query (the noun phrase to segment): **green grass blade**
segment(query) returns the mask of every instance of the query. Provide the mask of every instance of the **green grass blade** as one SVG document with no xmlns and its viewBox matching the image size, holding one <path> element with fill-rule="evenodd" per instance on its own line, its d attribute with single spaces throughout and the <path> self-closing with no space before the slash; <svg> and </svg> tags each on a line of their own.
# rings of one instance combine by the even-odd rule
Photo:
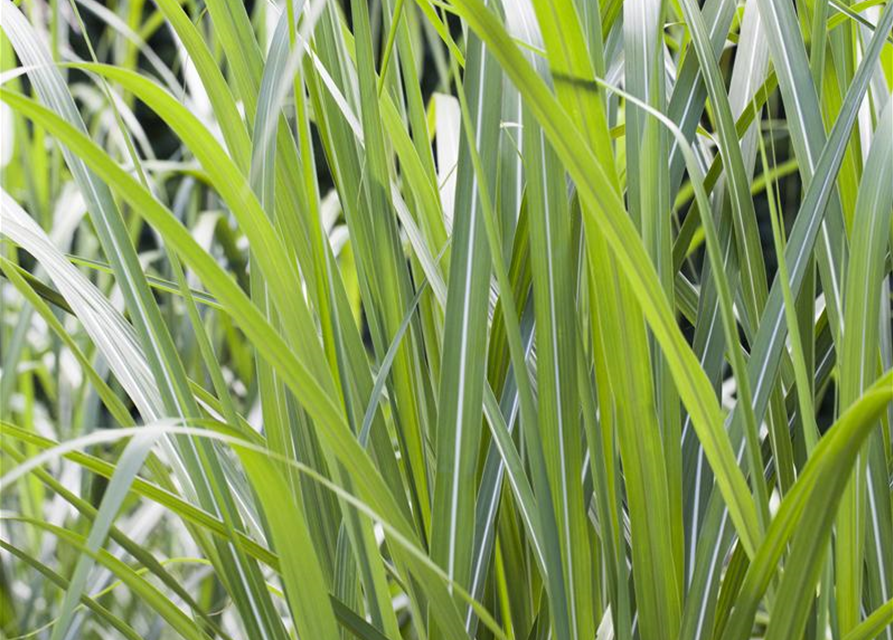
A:
<svg viewBox="0 0 893 640">
<path fill-rule="evenodd" d="M 113 615 L 109 610 L 85 594 L 81 594 L 79 601 L 97 615 L 108 621 L 122 636 L 131 640 L 140 640 L 141 636 L 129 625 L 118 617 Z M 9 553 L 35 568 L 40 573 L 61 589 L 67 590 L 69 582 L 33 557 L 25 551 L 14 546 L 6 541 L 0 540 L 0 547 Z"/>
<path fill-rule="evenodd" d="M 820 558 L 819 552 L 828 541 L 831 527 L 819 528 L 823 518 L 832 522 L 849 474 L 834 473 L 835 468 L 851 469 L 861 446 L 870 433 L 877 418 L 893 398 L 893 373 L 888 373 L 880 379 L 854 404 L 842 416 L 821 441 L 792 489 L 783 501 L 756 556 L 752 560 L 736 602 L 736 607 L 726 627 L 726 638 L 736 639 L 749 637 L 754 616 L 765 591 L 777 570 L 778 562 L 792 537 L 798 550 L 798 564 L 806 571 L 806 565 L 814 566 Z M 786 572 L 782 582 L 782 590 L 791 594 L 792 604 L 797 605 L 797 598 L 812 597 L 812 588 L 798 594 L 791 590 L 791 584 L 802 581 L 808 582 L 807 576 Z M 790 623 L 803 615 L 802 607 L 795 606 L 783 617 Z"/>
<path fill-rule="evenodd" d="M 855 211 L 852 241 L 852 253 L 844 289 L 844 315 L 845 329 L 840 356 L 841 376 L 839 398 L 841 408 L 846 408 L 859 397 L 877 375 L 879 336 L 880 299 L 877 295 L 877 287 L 885 272 L 885 257 L 893 205 L 893 189 L 888 178 L 893 170 L 893 101 L 888 100 L 877 126 L 864 171 Z M 889 543 L 889 534 L 877 519 L 879 514 L 889 515 L 889 508 L 878 511 L 878 491 L 887 491 L 883 481 L 875 482 L 870 473 L 866 478 L 868 460 L 878 463 L 866 450 L 858 462 L 842 503 L 839 517 L 836 553 L 837 582 L 841 591 L 838 600 L 841 631 L 848 634 L 858 623 L 862 599 L 863 568 L 867 555 L 870 559 L 869 566 L 880 573 L 880 603 L 890 599 L 882 594 L 890 591 L 889 567 L 885 561 L 882 540 Z M 867 526 L 872 526 L 876 549 L 869 554 L 865 547 Z M 869 447 L 884 447 L 883 437 L 871 439 Z M 874 506 L 866 511 L 870 491 Z M 886 466 L 882 455 L 880 463 Z"/>
<path fill-rule="evenodd" d="M 444 523 L 445 529 L 432 535 L 432 557 L 446 567 L 449 576 L 465 586 L 470 578 L 475 492 L 470 489 L 475 473 L 475 458 L 462 453 L 477 450 L 480 439 L 485 361 L 481 354 L 485 353 L 490 267 L 490 253 L 484 223 L 480 191 L 494 184 L 499 110 L 500 101 L 492 102 L 484 88 L 501 85 L 501 75 L 495 62 L 479 40 L 475 38 L 470 41 L 466 59 L 464 84 L 467 88 L 473 139 L 462 138 L 460 145 L 450 271 L 447 286 L 444 343 L 437 432 L 437 460 L 432 518 Z M 481 185 L 469 160 L 472 144 L 480 151 L 487 183 Z"/>
</svg>

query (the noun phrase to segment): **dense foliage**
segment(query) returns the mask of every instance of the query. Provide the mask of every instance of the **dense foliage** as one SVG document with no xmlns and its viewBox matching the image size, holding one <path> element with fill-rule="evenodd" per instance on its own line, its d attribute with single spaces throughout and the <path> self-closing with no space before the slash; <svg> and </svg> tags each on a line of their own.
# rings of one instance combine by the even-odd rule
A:
<svg viewBox="0 0 893 640">
<path fill-rule="evenodd" d="M 893 3 L 882 0 L 349 0 L 0 0 L 2 378 L 0 382 L 0 636 L 11 638 L 482 640 L 893 639 L 893 262 Z"/>
</svg>

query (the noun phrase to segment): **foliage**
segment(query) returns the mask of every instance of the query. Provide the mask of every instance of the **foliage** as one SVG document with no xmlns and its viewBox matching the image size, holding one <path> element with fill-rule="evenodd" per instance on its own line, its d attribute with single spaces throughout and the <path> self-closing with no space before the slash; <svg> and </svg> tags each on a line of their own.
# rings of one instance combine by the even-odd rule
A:
<svg viewBox="0 0 893 640">
<path fill-rule="evenodd" d="M 893 639 L 893 260 L 893 4 L 879 0 L 474 0 L 278 1 L 196 0 L 0 0 L 0 100 L 2 104 L 2 294 L 0 635 L 11 638 L 486 639 Z"/>
</svg>

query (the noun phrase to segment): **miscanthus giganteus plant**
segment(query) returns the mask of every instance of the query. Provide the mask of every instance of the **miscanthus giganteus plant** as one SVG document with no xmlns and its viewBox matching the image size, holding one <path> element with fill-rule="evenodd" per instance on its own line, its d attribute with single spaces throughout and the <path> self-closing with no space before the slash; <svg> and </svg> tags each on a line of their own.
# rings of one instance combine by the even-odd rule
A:
<svg viewBox="0 0 893 640">
<path fill-rule="evenodd" d="M 2 300 L 0 626 L 6 638 L 517 640 L 891 639 L 893 616 L 891 215 L 893 211 L 893 4 L 879 0 L 284 0 L 0 0 L 0 101 L 2 105 Z"/>
</svg>

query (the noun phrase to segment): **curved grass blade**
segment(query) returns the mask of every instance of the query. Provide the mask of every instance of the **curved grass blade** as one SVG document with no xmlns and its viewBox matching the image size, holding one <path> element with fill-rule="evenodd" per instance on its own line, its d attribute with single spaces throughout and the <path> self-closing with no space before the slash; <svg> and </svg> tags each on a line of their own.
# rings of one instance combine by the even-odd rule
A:
<svg viewBox="0 0 893 640">
<path fill-rule="evenodd" d="M 749 636 L 756 611 L 768 586 L 778 569 L 778 563 L 792 538 L 802 562 L 805 554 L 810 554 L 809 562 L 817 564 L 817 548 L 827 543 L 831 530 L 830 526 L 823 529 L 819 526 L 825 519 L 832 522 L 849 474 L 839 472 L 851 470 L 862 445 L 871 432 L 875 422 L 893 398 L 893 372 L 888 372 L 866 391 L 838 420 L 820 441 L 795 484 L 782 502 L 758 552 L 752 559 L 724 634 L 729 640 L 740 640 Z M 789 593 L 790 583 L 805 579 L 786 572 L 783 581 L 785 592 Z M 787 621 L 804 614 L 798 610 L 784 614 Z M 812 598 L 812 588 L 799 596 Z"/>
<path fill-rule="evenodd" d="M 69 582 L 64 578 L 23 550 L 3 540 L 0 540 L 0 547 L 17 558 L 31 566 L 55 585 L 64 591 L 68 588 Z M 80 602 L 98 616 L 105 620 L 124 637 L 130 640 L 141 640 L 141 636 L 129 625 L 119 617 L 114 615 L 106 608 L 85 594 L 81 594 Z"/>
</svg>

